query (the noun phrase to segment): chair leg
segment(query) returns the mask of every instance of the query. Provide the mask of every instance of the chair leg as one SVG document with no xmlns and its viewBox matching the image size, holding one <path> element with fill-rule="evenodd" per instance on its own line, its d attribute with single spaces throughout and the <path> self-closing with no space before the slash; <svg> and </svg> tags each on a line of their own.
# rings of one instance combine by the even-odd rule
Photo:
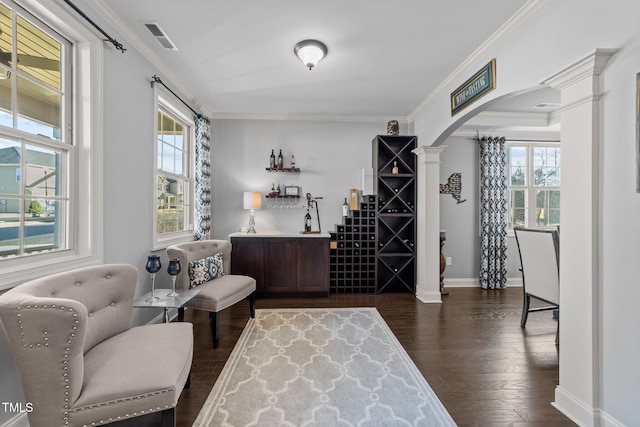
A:
<svg viewBox="0 0 640 427">
<path fill-rule="evenodd" d="M 523 305 L 523 309 L 521 319 L 521 325 L 523 328 L 526 324 L 526 323 L 528 316 L 530 305 L 530 299 L 531 299 L 530 295 L 525 293 L 524 296 Z"/>
<path fill-rule="evenodd" d="M 174 427 L 176 426 L 175 413 L 175 407 L 173 408 L 167 409 L 163 411 L 161 411 L 161 426 L 164 427 Z"/>
<path fill-rule="evenodd" d="M 178 310 L 178 321 L 180 322 L 184 321 L 184 317 L 185 311 L 184 307 L 179 307 Z"/>
<path fill-rule="evenodd" d="M 212 341 L 213 347 L 214 349 L 218 348 L 219 340 L 219 330 L 220 316 L 220 312 L 211 312 L 209 313 L 212 331 Z"/>
<path fill-rule="evenodd" d="M 255 291 L 249 296 L 250 304 L 250 314 L 251 318 L 255 318 L 255 304 L 256 300 Z"/>
</svg>

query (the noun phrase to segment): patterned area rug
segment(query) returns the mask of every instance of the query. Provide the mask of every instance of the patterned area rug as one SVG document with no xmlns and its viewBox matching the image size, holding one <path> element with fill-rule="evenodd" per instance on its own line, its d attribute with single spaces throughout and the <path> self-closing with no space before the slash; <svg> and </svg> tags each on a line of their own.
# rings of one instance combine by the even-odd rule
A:
<svg viewBox="0 0 640 427">
<path fill-rule="evenodd" d="M 364 427 L 385 426 L 455 426 L 454 422 L 380 315 L 375 308 L 349 308 L 345 309 L 312 309 L 256 310 L 256 318 L 249 321 L 194 424 L 198 427 L 221 426 L 315 426 L 360 426 Z"/>
</svg>

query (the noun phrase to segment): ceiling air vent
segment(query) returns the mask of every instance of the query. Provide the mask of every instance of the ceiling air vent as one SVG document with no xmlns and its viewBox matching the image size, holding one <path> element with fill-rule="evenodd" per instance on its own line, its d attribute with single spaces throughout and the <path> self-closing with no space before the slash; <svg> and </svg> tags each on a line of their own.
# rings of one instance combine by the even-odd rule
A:
<svg viewBox="0 0 640 427">
<path fill-rule="evenodd" d="M 179 50 L 158 24 L 157 22 L 145 22 L 144 24 L 154 37 L 160 44 L 164 49 L 171 50 Z"/>
<path fill-rule="evenodd" d="M 539 103 L 535 105 L 532 107 L 535 109 L 558 109 L 560 106 L 560 104 L 556 103 Z"/>
</svg>

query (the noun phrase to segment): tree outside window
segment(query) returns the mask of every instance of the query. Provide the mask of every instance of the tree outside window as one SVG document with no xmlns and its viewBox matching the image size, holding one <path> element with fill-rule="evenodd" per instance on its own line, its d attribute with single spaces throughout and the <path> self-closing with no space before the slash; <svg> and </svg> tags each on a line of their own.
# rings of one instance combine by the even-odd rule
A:
<svg viewBox="0 0 640 427">
<path fill-rule="evenodd" d="M 518 227 L 547 228 L 557 227 L 560 223 L 560 216 L 561 150 L 559 144 L 539 143 L 507 143 L 507 157 L 509 200 L 509 220 L 508 224 L 509 228 Z"/>
</svg>

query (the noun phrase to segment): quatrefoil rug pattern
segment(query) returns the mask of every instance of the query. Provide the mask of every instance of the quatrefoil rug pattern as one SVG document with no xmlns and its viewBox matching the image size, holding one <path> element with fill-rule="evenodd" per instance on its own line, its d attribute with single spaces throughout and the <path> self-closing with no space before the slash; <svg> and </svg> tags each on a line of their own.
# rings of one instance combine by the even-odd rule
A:
<svg viewBox="0 0 640 427">
<path fill-rule="evenodd" d="M 198 427 L 213 426 L 288 426 L 292 427 L 349 426 L 369 427 L 380 426 L 455 426 L 455 423 L 375 308 L 348 308 L 344 309 L 302 309 L 256 310 L 256 318 L 249 321 L 194 424 Z"/>
</svg>

